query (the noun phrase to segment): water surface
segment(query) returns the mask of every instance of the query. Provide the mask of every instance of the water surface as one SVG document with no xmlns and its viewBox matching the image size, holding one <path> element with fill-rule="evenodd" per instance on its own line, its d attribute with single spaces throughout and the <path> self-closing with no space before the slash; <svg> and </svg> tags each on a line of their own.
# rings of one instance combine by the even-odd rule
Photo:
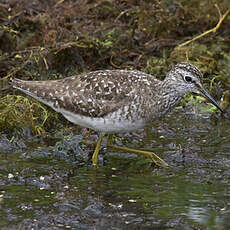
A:
<svg viewBox="0 0 230 230">
<path fill-rule="evenodd" d="M 144 158 L 129 154 L 113 153 L 103 148 L 99 161 L 100 166 L 97 170 L 93 168 L 88 158 L 91 149 L 87 146 L 79 144 L 82 138 L 78 134 L 70 135 L 63 140 L 55 141 L 51 144 L 47 144 L 46 141 L 33 143 L 27 146 L 12 145 L 12 151 L 5 151 L 2 139 L 1 146 L 3 151 L 0 155 L 0 228 L 5 229 L 153 229 L 195 229 L 230 229 L 230 191 L 229 187 L 230 183 L 230 123 L 226 120 L 211 117 L 207 114 L 198 115 L 179 111 L 156 123 L 146 131 L 139 131 L 133 134 L 119 135 L 115 143 L 137 148 L 152 149 L 170 164 L 170 168 L 159 168 L 152 165 Z"/>
</svg>

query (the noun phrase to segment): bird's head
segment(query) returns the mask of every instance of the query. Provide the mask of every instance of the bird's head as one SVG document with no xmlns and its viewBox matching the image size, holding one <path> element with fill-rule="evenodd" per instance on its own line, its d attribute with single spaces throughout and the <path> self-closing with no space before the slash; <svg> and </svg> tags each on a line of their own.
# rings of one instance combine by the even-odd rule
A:
<svg viewBox="0 0 230 230">
<path fill-rule="evenodd" d="M 175 89 L 182 95 L 186 94 L 187 93 L 193 93 L 201 95 L 204 97 L 215 106 L 222 112 L 223 112 L 222 108 L 219 105 L 205 89 L 202 84 L 202 80 L 203 76 L 199 69 L 194 65 L 189 63 L 183 62 L 179 63 L 173 67 L 171 71 L 168 74 L 166 78 L 170 79 L 171 83 L 172 81 L 175 86 Z"/>
</svg>

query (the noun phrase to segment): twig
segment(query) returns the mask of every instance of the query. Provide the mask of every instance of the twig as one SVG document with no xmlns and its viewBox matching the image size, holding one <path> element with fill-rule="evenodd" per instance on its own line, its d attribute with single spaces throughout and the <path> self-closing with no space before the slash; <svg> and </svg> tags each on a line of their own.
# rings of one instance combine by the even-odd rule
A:
<svg viewBox="0 0 230 230">
<path fill-rule="evenodd" d="M 219 15 L 219 20 L 216 26 L 213 28 L 209 30 L 208 30 L 201 34 L 197 36 L 192 39 L 185 42 L 177 46 L 176 48 L 180 48 L 187 45 L 196 40 L 208 34 L 213 32 L 214 34 L 218 28 L 219 30 L 219 28 L 221 25 L 226 16 L 229 14 L 230 10 L 230 7 L 222 16 L 222 14 L 217 4 L 215 4 L 216 9 L 217 8 Z"/>
<path fill-rule="evenodd" d="M 65 1 L 63 0 L 59 0 L 55 5 L 54 7 L 56 7 L 63 3 Z"/>
<path fill-rule="evenodd" d="M 127 9 L 123 11 L 115 18 L 114 22 L 117 22 L 120 18 L 122 16 L 131 10 L 133 9 Z"/>
<path fill-rule="evenodd" d="M 119 66 L 114 63 L 112 59 L 113 59 L 113 56 L 111 56 L 110 59 L 110 64 L 114 67 L 118 69 L 121 68 Z"/>
</svg>

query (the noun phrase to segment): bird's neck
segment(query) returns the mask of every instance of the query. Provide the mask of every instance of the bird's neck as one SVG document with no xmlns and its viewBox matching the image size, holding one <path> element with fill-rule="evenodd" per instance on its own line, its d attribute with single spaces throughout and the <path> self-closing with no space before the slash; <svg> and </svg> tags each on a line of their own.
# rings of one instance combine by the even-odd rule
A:
<svg viewBox="0 0 230 230">
<path fill-rule="evenodd" d="M 165 80 L 161 82 L 158 88 L 158 95 L 160 103 L 158 101 L 159 105 L 158 106 L 159 114 L 163 115 L 169 112 L 177 105 L 178 105 L 182 98 L 185 95 L 178 91 L 175 85 L 173 82 L 166 78 Z"/>
</svg>

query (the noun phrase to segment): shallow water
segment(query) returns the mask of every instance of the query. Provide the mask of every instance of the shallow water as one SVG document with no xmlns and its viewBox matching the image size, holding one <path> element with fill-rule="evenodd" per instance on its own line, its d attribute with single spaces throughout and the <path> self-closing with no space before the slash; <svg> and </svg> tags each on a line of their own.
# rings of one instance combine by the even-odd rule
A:
<svg viewBox="0 0 230 230">
<path fill-rule="evenodd" d="M 99 161 L 100 167 L 94 170 L 87 156 L 91 152 L 89 147 L 79 144 L 82 136 L 76 135 L 71 135 L 50 145 L 43 141 L 41 145 L 37 143 L 26 147 L 12 144 L 12 151 L 6 151 L 3 147 L 5 141 L 1 141 L 2 152 L 0 159 L 0 229 L 128 229 L 230 229 L 230 166 L 230 121 L 221 119 L 211 118 L 206 114 L 198 115 L 181 112 L 175 112 L 146 131 L 141 131 L 116 138 L 116 142 L 131 147 L 150 149 L 154 149 L 157 154 L 170 164 L 170 168 L 160 168 L 152 166 L 146 159 L 131 154 L 113 153 L 103 148 Z"/>
</svg>

